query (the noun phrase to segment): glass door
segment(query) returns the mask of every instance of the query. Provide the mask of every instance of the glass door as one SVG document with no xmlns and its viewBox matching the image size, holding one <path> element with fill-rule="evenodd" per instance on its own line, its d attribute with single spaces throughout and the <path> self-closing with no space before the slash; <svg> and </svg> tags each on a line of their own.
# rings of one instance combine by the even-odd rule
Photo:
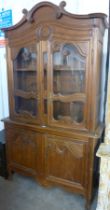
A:
<svg viewBox="0 0 110 210">
<path fill-rule="evenodd" d="M 39 97 L 40 99 L 39 92 L 39 87 L 38 83 L 39 79 L 38 66 L 37 46 L 34 44 L 33 44 L 29 46 L 25 46 L 19 49 L 15 58 L 13 62 L 14 68 L 13 67 L 14 83 L 14 108 L 15 116 L 26 121 L 37 121 L 39 117 Z"/>
<path fill-rule="evenodd" d="M 84 128 L 85 127 L 86 115 L 86 57 L 76 44 L 72 43 L 64 43 L 62 44 L 55 44 L 55 45 L 51 51 L 51 55 L 52 65 L 51 70 L 52 82 L 50 86 L 50 91 L 51 93 L 49 97 L 49 123 L 60 127 L 66 127 L 71 128 L 76 127 L 76 128 L 80 127 Z"/>
</svg>

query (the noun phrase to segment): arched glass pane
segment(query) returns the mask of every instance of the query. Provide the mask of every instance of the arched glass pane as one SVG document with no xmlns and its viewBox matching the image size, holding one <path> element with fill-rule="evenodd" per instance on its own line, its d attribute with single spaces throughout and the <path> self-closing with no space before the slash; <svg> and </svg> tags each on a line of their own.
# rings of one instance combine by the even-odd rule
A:
<svg viewBox="0 0 110 210">
<path fill-rule="evenodd" d="M 37 87 L 36 80 L 37 73 L 36 69 L 37 61 L 36 48 L 33 46 L 29 47 L 31 48 L 21 48 L 18 53 L 14 61 L 14 83 L 15 89 L 21 89 L 21 90 L 29 92 L 30 91 L 37 91 Z"/>
<path fill-rule="evenodd" d="M 81 54 L 75 46 L 69 44 L 65 44 L 63 47 L 61 46 L 59 51 L 53 53 L 53 90 L 54 94 L 60 94 L 65 95 L 77 93 L 81 93 L 85 91 L 85 67 L 86 69 L 85 61 L 85 57 L 81 55 Z"/>
</svg>

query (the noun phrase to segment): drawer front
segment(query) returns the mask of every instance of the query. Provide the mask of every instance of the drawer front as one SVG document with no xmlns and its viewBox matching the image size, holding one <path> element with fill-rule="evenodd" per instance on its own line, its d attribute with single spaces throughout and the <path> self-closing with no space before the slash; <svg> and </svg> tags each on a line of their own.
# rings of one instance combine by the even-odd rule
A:
<svg viewBox="0 0 110 210">
<path fill-rule="evenodd" d="M 76 140 L 65 138 L 54 136 L 49 136 L 46 138 L 45 145 L 45 157 L 46 164 L 45 162 L 46 170 L 46 176 L 48 180 L 62 184 L 66 186 L 72 186 L 78 188 L 79 188 L 79 190 L 83 192 L 85 187 L 87 183 L 87 171 L 88 151 L 88 146 L 87 142 Z"/>
</svg>

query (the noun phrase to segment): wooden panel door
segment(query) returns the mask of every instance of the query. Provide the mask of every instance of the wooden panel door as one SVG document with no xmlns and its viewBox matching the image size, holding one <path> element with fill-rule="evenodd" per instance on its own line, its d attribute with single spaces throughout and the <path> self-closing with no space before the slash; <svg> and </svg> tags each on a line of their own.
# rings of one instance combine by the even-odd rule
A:
<svg viewBox="0 0 110 210">
<path fill-rule="evenodd" d="M 40 144 L 41 136 L 40 134 L 33 131 L 21 128 L 15 128 L 15 126 L 13 130 L 13 128 L 7 128 L 6 131 L 6 141 L 7 151 L 8 167 L 9 171 L 14 170 L 25 172 L 27 175 L 31 175 L 36 176 L 37 172 L 38 173 L 40 154 Z"/>
<path fill-rule="evenodd" d="M 86 185 L 87 179 L 87 167 L 88 158 L 87 143 L 83 141 L 79 141 L 61 137 L 53 136 L 48 136 L 45 143 L 45 155 L 46 175 L 46 179 L 55 183 L 58 183 L 64 186 L 68 186 L 68 187 L 77 189 L 78 190 L 83 193 L 84 193 L 84 189 Z"/>
</svg>

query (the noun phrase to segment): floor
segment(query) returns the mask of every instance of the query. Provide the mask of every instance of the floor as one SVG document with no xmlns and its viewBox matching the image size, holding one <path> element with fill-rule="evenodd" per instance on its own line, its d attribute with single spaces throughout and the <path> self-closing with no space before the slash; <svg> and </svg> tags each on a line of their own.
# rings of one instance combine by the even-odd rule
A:
<svg viewBox="0 0 110 210">
<path fill-rule="evenodd" d="M 33 179 L 15 174 L 14 174 L 12 180 L 5 180 L 4 178 L 0 177 L 0 210 L 84 210 L 85 200 L 82 196 L 67 192 L 60 188 L 55 187 L 51 188 L 45 188 L 37 184 Z M 97 197 L 96 195 L 91 206 L 91 210 L 96 210 Z"/>
</svg>

